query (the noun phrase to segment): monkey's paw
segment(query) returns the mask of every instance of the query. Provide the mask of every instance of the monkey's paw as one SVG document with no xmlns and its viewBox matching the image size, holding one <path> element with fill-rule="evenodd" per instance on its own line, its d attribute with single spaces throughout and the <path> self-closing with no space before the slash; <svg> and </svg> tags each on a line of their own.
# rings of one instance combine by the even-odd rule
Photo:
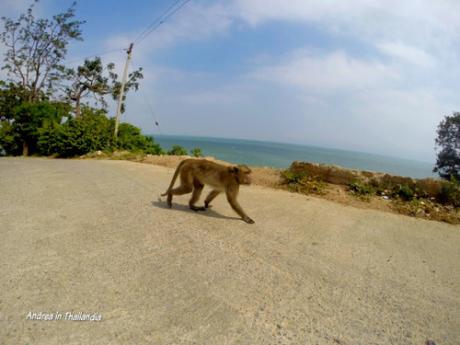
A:
<svg viewBox="0 0 460 345">
<path fill-rule="evenodd" d="M 246 223 L 250 224 L 254 224 L 255 222 L 254 220 L 248 217 L 243 219 Z"/>
</svg>

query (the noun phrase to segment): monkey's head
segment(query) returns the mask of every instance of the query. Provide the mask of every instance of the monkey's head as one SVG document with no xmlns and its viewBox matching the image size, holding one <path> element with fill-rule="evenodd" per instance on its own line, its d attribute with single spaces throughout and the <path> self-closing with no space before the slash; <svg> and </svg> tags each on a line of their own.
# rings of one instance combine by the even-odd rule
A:
<svg viewBox="0 0 460 345">
<path fill-rule="evenodd" d="M 240 184 L 248 185 L 251 183 L 251 179 L 250 175 L 252 171 L 251 170 L 250 168 L 245 165 L 236 165 L 238 166 L 229 167 L 229 171 L 234 175 L 239 185 Z"/>
</svg>

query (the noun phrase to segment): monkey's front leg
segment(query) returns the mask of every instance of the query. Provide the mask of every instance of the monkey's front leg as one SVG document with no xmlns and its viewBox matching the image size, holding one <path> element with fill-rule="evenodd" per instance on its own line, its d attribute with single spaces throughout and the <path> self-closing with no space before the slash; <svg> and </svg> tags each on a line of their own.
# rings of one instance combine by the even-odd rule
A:
<svg viewBox="0 0 460 345">
<path fill-rule="evenodd" d="M 237 201 L 237 198 L 238 190 L 228 190 L 226 194 L 227 195 L 227 199 L 229 203 L 233 209 L 246 223 L 250 224 L 254 224 L 256 222 L 248 216 L 243 210 L 242 208 Z"/>
</svg>

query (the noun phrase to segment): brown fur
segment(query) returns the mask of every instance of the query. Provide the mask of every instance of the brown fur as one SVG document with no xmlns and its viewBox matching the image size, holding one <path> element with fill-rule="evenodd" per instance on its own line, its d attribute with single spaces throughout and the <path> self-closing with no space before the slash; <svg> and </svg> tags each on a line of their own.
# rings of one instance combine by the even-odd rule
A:
<svg viewBox="0 0 460 345">
<path fill-rule="evenodd" d="M 180 195 L 189 193 L 193 191 L 189 204 L 190 208 L 195 211 L 200 211 L 210 207 L 211 201 L 222 192 L 226 193 L 227 199 L 234 211 L 240 215 L 245 222 L 251 224 L 255 222 L 248 216 L 245 213 L 237 201 L 237 197 L 240 184 L 251 184 L 250 175 L 251 171 L 246 165 L 230 166 L 226 166 L 210 161 L 203 159 L 186 159 L 178 165 L 168 189 L 162 196 L 167 196 L 167 205 L 172 208 L 172 201 L 173 195 Z M 194 205 L 198 200 L 205 185 L 210 185 L 213 189 L 206 198 L 204 207 L 198 207 Z M 176 179 L 180 174 L 180 186 L 173 189 Z"/>
</svg>

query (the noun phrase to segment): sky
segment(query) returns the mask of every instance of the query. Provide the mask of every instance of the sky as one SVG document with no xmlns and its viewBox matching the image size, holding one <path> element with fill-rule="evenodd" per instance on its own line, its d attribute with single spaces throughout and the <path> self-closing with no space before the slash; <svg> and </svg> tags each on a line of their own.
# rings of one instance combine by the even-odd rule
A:
<svg viewBox="0 0 460 345">
<path fill-rule="evenodd" d="M 374 153 L 431 162 L 435 160 L 434 141 L 438 124 L 444 116 L 460 110 L 460 0 L 328 0 L 231 0 L 223 1 L 191 0 L 182 9 L 143 40 L 134 45 L 131 68 L 143 67 L 144 77 L 139 91 L 128 95 L 124 120 L 141 127 L 144 133 L 223 137 L 294 143 Z M 80 0 L 77 4 L 77 18 L 87 21 L 82 28 L 84 41 L 71 44 L 67 60 L 69 64 L 77 64 L 89 55 L 111 52 L 101 56 L 104 62 L 115 62 L 120 73 L 126 58 L 125 49 L 162 13 L 176 0 L 152 1 L 144 0 L 118 1 L 100 0 L 96 1 Z M 66 0 L 42 0 L 36 7 L 36 15 L 47 17 L 62 11 L 72 3 Z M 13 17 L 25 9 L 31 1 L 17 0 L 0 0 L 0 14 Z M 160 122 L 160 128 L 155 126 L 155 118 Z M 109 111 L 115 112 L 113 103 Z"/>
</svg>

